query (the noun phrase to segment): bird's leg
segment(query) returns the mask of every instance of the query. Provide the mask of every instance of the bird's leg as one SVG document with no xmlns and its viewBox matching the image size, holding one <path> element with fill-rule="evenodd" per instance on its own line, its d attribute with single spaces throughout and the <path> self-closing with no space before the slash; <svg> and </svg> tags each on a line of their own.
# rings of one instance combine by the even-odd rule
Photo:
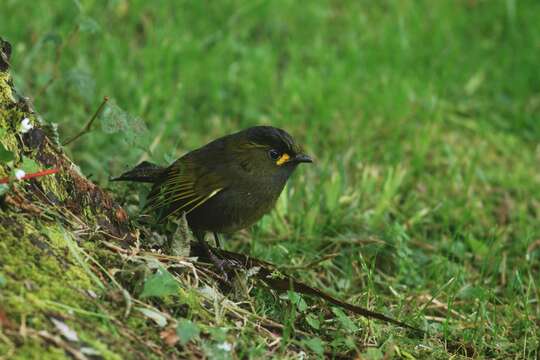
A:
<svg viewBox="0 0 540 360">
<path fill-rule="evenodd" d="M 222 249 L 222 246 L 221 246 L 219 238 L 218 233 L 214 232 L 213 234 L 214 236 L 215 244 L 217 248 Z"/>
<path fill-rule="evenodd" d="M 234 261 L 227 259 L 223 259 L 222 262 L 224 267 L 228 269 L 226 270 L 232 270 L 235 268 L 235 264 Z M 220 238 L 218 233 L 217 232 L 213 232 L 215 243 L 216 248 L 220 249 L 218 250 L 223 250 L 223 248 L 220 243 Z"/>
<path fill-rule="evenodd" d="M 204 239 L 204 235 L 199 234 L 196 238 L 206 254 L 209 258 L 213 264 L 219 271 L 223 277 L 224 280 L 227 284 L 228 278 L 227 268 L 231 269 L 230 268 L 230 264 L 227 260 L 218 258 L 210 248 Z"/>
</svg>

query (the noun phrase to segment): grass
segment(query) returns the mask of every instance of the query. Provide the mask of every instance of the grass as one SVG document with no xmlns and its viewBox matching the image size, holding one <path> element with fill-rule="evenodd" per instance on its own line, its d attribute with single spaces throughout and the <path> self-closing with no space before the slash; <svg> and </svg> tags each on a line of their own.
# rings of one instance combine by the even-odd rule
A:
<svg viewBox="0 0 540 360">
<path fill-rule="evenodd" d="M 30 2 L 8 0 L 2 4 L 1 36 L 13 43 L 12 69 L 18 89 L 35 99 L 36 108 L 47 121 L 58 123 L 63 140 L 77 133 L 107 95 L 115 104 L 91 132 L 69 146 L 67 150 L 86 174 L 124 198 L 126 187 L 108 185 L 107 178 L 146 158 L 163 164 L 218 136 L 255 124 L 265 123 L 286 128 L 317 158 L 316 166 L 300 168 L 273 212 L 251 230 L 235 235 L 225 246 L 284 266 L 301 267 L 331 254 L 330 258 L 309 269 L 291 270 L 302 280 L 350 301 L 383 311 L 473 345 L 479 357 L 534 358 L 539 356 L 540 275 L 540 186 L 539 167 L 540 113 L 540 4 L 536 1 L 309 1 L 165 1 L 158 4 L 142 1 L 52 1 Z M 352 318 L 352 326 L 343 318 L 341 328 L 353 333 L 336 346 L 331 329 L 320 330 L 322 344 L 301 342 L 284 336 L 278 355 L 289 356 L 291 349 L 316 354 L 318 344 L 328 349 L 351 349 L 373 359 L 390 350 L 396 355 L 433 358 L 450 356 L 444 345 L 408 339 L 397 329 Z M 286 309 L 266 292 L 256 289 L 248 296 L 254 311 L 294 329 L 295 306 Z M 251 330 L 241 331 L 237 343 L 263 353 L 267 350 L 250 342 Z M 380 348 L 363 349 L 362 344 L 376 344 Z"/>
</svg>

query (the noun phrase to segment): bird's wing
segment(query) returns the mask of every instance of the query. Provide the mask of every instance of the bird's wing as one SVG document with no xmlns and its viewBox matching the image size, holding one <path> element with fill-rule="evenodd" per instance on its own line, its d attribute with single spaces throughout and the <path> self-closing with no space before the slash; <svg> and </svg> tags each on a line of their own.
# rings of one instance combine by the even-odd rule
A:
<svg viewBox="0 0 540 360">
<path fill-rule="evenodd" d="M 166 217 L 184 212 L 187 214 L 203 204 L 228 186 L 228 182 L 223 177 L 218 175 L 216 171 L 200 164 L 188 156 L 178 160 L 168 168 L 161 181 L 155 184 L 147 198 L 146 210 L 151 211 L 157 211 L 160 222 L 166 218 Z"/>
</svg>

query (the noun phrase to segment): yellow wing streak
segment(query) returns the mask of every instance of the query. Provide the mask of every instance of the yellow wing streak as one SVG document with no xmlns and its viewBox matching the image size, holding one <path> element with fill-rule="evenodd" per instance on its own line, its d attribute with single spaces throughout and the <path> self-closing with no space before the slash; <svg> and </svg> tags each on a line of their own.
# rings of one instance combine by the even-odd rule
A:
<svg viewBox="0 0 540 360">
<path fill-rule="evenodd" d="M 195 197 L 200 197 L 193 191 L 182 193 L 175 196 L 168 196 L 164 198 L 165 193 L 159 194 L 151 198 L 149 202 L 150 202 L 148 209 L 152 210 L 169 205 L 174 202 L 184 199 Z"/>
<path fill-rule="evenodd" d="M 162 192 L 161 191 L 159 195 L 163 196 L 165 195 L 169 196 L 182 195 L 191 193 L 196 195 L 196 191 L 190 188 L 184 189 L 171 188 L 167 188 L 162 191 Z"/>
<path fill-rule="evenodd" d="M 167 175 L 160 184 L 156 184 L 148 199 L 146 210 L 151 211 L 159 211 L 160 221 L 172 215 L 179 214 L 183 212 L 189 213 L 203 204 L 226 187 L 223 181 L 209 170 L 187 160 L 186 163 L 181 163 L 177 165 L 172 165 Z"/>
<path fill-rule="evenodd" d="M 183 179 L 179 177 L 175 178 L 171 178 L 166 180 L 164 184 L 166 184 L 170 186 L 190 186 L 194 184 L 193 181 L 186 181 Z"/>
<path fill-rule="evenodd" d="M 202 198 L 202 200 L 195 205 L 190 208 L 186 211 L 185 212 L 186 215 L 198 207 L 203 204 L 209 199 L 215 195 L 220 191 L 222 190 L 222 188 L 218 188 L 220 189 L 215 190 L 207 196 L 205 197 L 201 196 L 194 199 L 183 205 L 177 209 L 176 209 L 170 214 L 168 216 L 172 215 L 182 210 L 189 205 L 194 202 Z"/>
</svg>

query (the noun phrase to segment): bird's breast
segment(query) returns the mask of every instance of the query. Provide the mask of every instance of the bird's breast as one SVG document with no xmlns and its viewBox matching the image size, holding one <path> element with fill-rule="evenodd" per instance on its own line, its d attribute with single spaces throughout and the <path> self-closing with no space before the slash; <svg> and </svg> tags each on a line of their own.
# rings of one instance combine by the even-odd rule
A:
<svg viewBox="0 0 540 360">
<path fill-rule="evenodd" d="M 235 183 L 224 189 L 188 215 L 188 221 L 193 229 L 197 230 L 228 233 L 236 231 L 250 226 L 256 222 L 264 215 L 272 210 L 283 188 L 284 184 L 280 186 L 259 185 L 255 186 L 248 184 Z"/>
</svg>

